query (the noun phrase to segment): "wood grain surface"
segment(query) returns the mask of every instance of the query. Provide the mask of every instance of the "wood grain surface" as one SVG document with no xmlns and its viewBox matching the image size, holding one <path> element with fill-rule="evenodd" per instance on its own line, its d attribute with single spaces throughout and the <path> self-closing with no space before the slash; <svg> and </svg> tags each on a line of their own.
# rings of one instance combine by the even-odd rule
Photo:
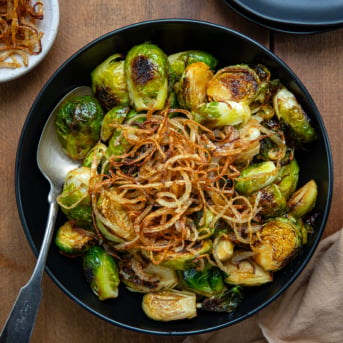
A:
<svg viewBox="0 0 343 343">
<path fill-rule="evenodd" d="M 88 0 L 80 1 L 60 0 L 61 21 L 56 42 L 46 58 L 36 69 L 20 79 L 0 85 L 0 192 L 0 326 L 2 327 L 21 286 L 26 283 L 33 270 L 35 259 L 23 232 L 18 216 L 15 198 L 14 178 L 15 158 L 18 141 L 23 124 L 33 101 L 44 84 L 56 69 L 72 54 L 88 42 L 105 33 L 126 25 L 145 20 L 161 18 L 192 18 L 218 23 L 237 30 L 255 39 L 270 48 L 288 64 L 300 78 L 308 89 L 321 112 L 330 138 L 333 154 L 335 177 L 333 201 L 327 227 L 324 236 L 339 230 L 343 223 L 343 179 L 342 138 L 343 126 L 341 118 L 342 113 L 343 75 L 343 29 L 309 36 L 297 36 L 271 32 L 254 24 L 239 16 L 231 10 L 220 0 Z M 45 275 L 43 279 L 43 299 L 31 341 L 37 343 L 49 342 L 78 343 L 106 342 L 127 343 L 160 343 L 181 342 L 185 337 L 165 337 L 141 334 L 114 326 L 92 315 L 71 300 Z"/>
</svg>

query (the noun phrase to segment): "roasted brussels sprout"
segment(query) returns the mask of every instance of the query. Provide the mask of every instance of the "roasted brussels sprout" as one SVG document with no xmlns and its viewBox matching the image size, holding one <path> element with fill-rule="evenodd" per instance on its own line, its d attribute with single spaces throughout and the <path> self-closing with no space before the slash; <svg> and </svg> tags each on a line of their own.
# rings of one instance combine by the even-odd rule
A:
<svg viewBox="0 0 343 343">
<path fill-rule="evenodd" d="M 90 168 L 86 167 L 80 167 L 69 172 L 66 177 L 63 188 L 62 193 L 57 197 L 57 201 L 62 211 L 70 220 L 74 220 L 76 224 L 87 228 L 92 225 L 92 211 L 89 193 L 89 185 L 91 174 Z"/>
<path fill-rule="evenodd" d="M 266 218 L 275 217 L 283 215 L 287 210 L 287 204 L 286 200 L 277 185 L 273 183 L 261 189 L 257 193 L 253 194 L 251 198 L 255 200 L 256 196 L 259 196 L 259 205 L 260 209 L 259 214 Z"/>
<path fill-rule="evenodd" d="M 245 166 L 249 165 L 253 161 L 254 157 L 260 153 L 260 140 L 261 132 L 258 126 L 259 125 L 254 117 L 252 118 L 243 125 L 239 126 L 239 132 L 240 138 L 243 144 L 243 148 L 241 152 L 237 156 L 235 160 L 235 165 L 241 165 Z"/>
<path fill-rule="evenodd" d="M 122 123 L 125 119 L 130 109 L 128 106 L 116 106 L 106 113 L 103 119 L 101 129 L 100 135 L 101 139 L 105 142 L 110 139 L 116 129 L 113 125 L 117 125 Z"/>
<path fill-rule="evenodd" d="M 243 299 L 242 287 L 238 286 L 235 286 L 230 289 L 220 294 L 204 299 L 198 306 L 201 310 L 216 312 L 231 312 L 235 310 Z"/>
<path fill-rule="evenodd" d="M 192 247 L 192 251 L 181 251 L 175 252 L 168 250 L 169 251 L 153 252 L 143 251 L 145 256 L 152 259 L 156 261 L 162 261 L 161 264 L 162 265 L 169 267 L 176 270 L 185 270 L 193 266 L 195 261 L 196 257 L 209 252 L 212 248 L 212 240 L 202 240 Z"/>
<path fill-rule="evenodd" d="M 205 103 L 200 105 L 192 111 L 195 120 L 211 128 L 216 127 L 230 125 L 244 125 L 250 118 L 251 114 L 250 109 L 247 103 L 230 101 L 226 102 L 214 102 Z"/>
<path fill-rule="evenodd" d="M 210 297 L 216 294 L 223 293 L 225 287 L 221 271 L 217 268 L 207 264 L 203 268 L 199 270 L 195 267 L 179 272 L 180 277 L 181 281 L 181 287 L 185 289 L 193 292 L 202 296 Z"/>
<path fill-rule="evenodd" d="M 126 106 L 129 104 L 129 97 L 125 75 L 124 70 L 124 60 L 121 54 L 116 53 L 109 57 L 95 68 L 91 73 L 92 87 L 93 92 L 105 110 L 109 111 L 112 108 L 119 105 Z"/>
<path fill-rule="evenodd" d="M 135 233 L 134 231 L 133 224 L 129 216 L 123 207 L 118 200 L 119 198 L 116 190 L 114 188 L 103 192 L 100 196 L 97 204 L 98 210 L 95 216 L 98 229 L 105 238 L 111 241 L 117 242 L 128 241 L 134 238 Z"/>
<path fill-rule="evenodd" d="M 223 263 L 220 267 L 221 270 L 225 272 L 228 276 L 223 280 L 229 284 L 244 286 L 256 286 L 264 284 L 272 281 L 273 277 L 271 272 L 267 271 L 253 260 L 251 257 L 246 257 L 250 252 L 238 249 L 234 253 L 232 259 Z"/>
<path fill-rule="evenodd" d="M 86 252 L 89 248 L 97 243 L 97 235 L 93 232 L 89 230 L 86 230 L 76 225 L 75 225 L 74 221 L 68 221 L 58 228 L 55 238 L 55 243 L 60 252 L 65 255 L 70 257 L 74 257 L 79 256 Z"/>
<path fill-rule="evenodd" d="M 112 256 L 107 253 L 101 246 L 95 246 L 90 248 L 87 253 L 83 257 L 83 266 L 86 279 L 90 286 L 93 292 L 98 296 L 99 300 L 104 300 L 118 297 L 118 288 L 120 281 L 117 267 L 116 262 Z"/>
<path fill-rule="evenodd" d="M 130 291 L 146 293 L 166 289 L 173 289 L 178 283 L 178 278 L 176 274 L 176 271 L 164 266 L 155 264 L 149 262 L 147 263 L 135 257 L 133 257 L 128 260 L 124 258 L 119 264 L 119 274 L 122 281 Z"/>
<path fill-rule="evenodd" d="M 106 145 L 100 142 L 99 142 L 90 150 L 86 156 L 83 161 L 83 166 L 86 167 L 91 168 L 94 160 L 97 166 L 98 165 L 101 163 L 106 153 L 107 147 Z"/>
<path fill-rule="evenodd" d="M 317 137 L 316 133 L 303 109 L 295 97 L 294 94 L 284 87 L 275 94 L 273 99 L 274 107 L 277 117 L 285 123 L 291 132 L 292 138 L 301 143 L 309 143 L 315 140 Z"/>
<path fill-rule="evenodd" d="M 74 159 L 83 159 L 92 147 L 96 144 L 100 137 L 100 130 L 103 117 L 103 111 L 98 101 L 92 96 L 87 95 L 75 97 L 63 104 L 56 114 L 56 132 L 63 149 L 68 156 Z"/>
<path fill-rule="evenodd" d="M 235 188 L 237 192 L 244 195 L 248 195 L 253 193 L 272 183 L 275 179 L 277 175 L 277 169 L 274 163 L 270 161 L 266 161 L 268 162 L 264 162 L 253 164 L 242 170 L 240 176 L 236 178 L 235 183 Z"/>
<path fill-rule="evenodd" d="M 210 101 L 227 102 L 227 101 L 244 102 L 250 103 L 255 97 L 260 85 L 260 80 L 256 72 L 247 65 L 242 64 L 233 66 L 226 67 L 219 70 L 208 84 L 207 89 L 207 94 Z"/>
<path fill-rule="evenodd" d="M 291 162 L 281 167 L 279 172 L 275 180 L 275 184 L 277 184 L 280 191 L 286 200 L 288 200 L 291 195 L 292 194 L 293 194 L 297 187 L 299 176 L 299 167 L 297 162 L 294 158 Z"/>
<path fill-rule="evenodd" d="M 252 249 L 255 254 L 253 257 L 255 261 L 267 271 L 276 271 L 283 267 L 296 253 L 302 244 L 302 233 L 299 225 L 297 225 L 295 220 L 290 217 L 278 217 L 271 220 L 264 225 L 261 230 L 256 236 L 254 243 L 252 245 Z"/>
<path fill-rule="evenodd" d="M 213 72 L 211 70 L 208 65 L 202 62 L 197 62 L 191 64 L 187 66 L 184 72 L 181 77 L 180 81 L 176 84 L 175 89 L 176 87 L 177 100 L 181 107 L 186 109 L 191 110 L 203 103 L 207 100 L 206 91 L 208 82 L 210 81 L 213 76 Z"/>
<path fill-rule="evenodd" d="M 169 321 L 185 319 L 191 319 L 197 315 L 196 299 L 196 295 L 191 292 L 172 290 L 165 290 L 157 292 L 148 293 L 143 296 L 142 306 L 143 310 L 148 317 L 154 320 L 161 321 Z"/>
<path fill-rule="evenodd" d="M 314 180 L 310 180 L 303 186 L 294 193 L 288 201 L 289 213 L 295 217 L 300 218 L 304 216 L 311 211 L 314 207 L 316 202 L 318 191 L 317 185 Z"/>
<path fill-rule="evenodd" d="M 234 246 L 235 246 L 231 239 L 226 235 L 219 235 L 215 240 L 213 246 L 213 254 L 219 261 L 223 262 L 227 261 L 232 258 L 234 250 Z"/>
<path fill-rule="evenodd" d="M 218 61 L 215 57 L 207 52 L 198 50 L 190 50 L 176 53 L 169 56 L 168 57 L 169 62 L 173 73 L 180 77 L 183 73 L 187 66 L 193 63 L 202 62 L 208 65 L 210 69 L 214 69 L 217 65 Z"/>
<path fill-rule="evenodd" d="M 123 154 L 128 147 L 130 146 L 129 144 L 123 135 L 121 130 L 116 130 L 113 134 L 108 142 L 108 147 L 106 152 L 106 156 L 107 158 L 111 158 L 113 156 L 117 156 Z"/>
<path fill-rule="evenodd" d="M 168 77 L 169 63 L 166 55 L 160 48 L 155 45 L 147 43 L 137 45 L 130 49 L 125 59 L 125 73 L 129 92 L 130 102 L 137 111 L 149 110 L 151 111 L 163 109 L 168 95 Z"/>
</svg>

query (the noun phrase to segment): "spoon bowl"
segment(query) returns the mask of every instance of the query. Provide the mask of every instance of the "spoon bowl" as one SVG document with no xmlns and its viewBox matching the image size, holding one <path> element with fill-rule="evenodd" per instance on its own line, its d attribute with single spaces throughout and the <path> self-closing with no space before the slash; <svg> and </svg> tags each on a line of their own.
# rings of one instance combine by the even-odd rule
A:
<svg viewBox="0 0 343 343">
<path fill-rule="evenodd" d="M 46 263 L 47 256 L 53 235 L 55 223 L 58 211 L 58 205 L 56 201 L 56 197 L 61 191 L 67 173 L 80 165 L 80 161 L 73 160 L 68 157 L 63 150 L 56 133 L 56 126 L 55 122 L 56 114 L 63 104 L 73 97 L 83 95 L 87 95 L 91 94 L 91 88 L 83 86 L 73 89 L 67 93 L 52 111 L 43 129 L 39 142 L 37 150 L 37 163 L 40 171 L 50 183 L 50 191 L 48 196 L 49 206 L 49 212 L 44 237 L 34 270 L 28 282 L 21 289 L 19 293 L 1 333 L 1 343 L 10 343 L 14 342 L 19 343 L 29 342 L 34 325 L 42 295 L 41 282 Z"/>
</svg>

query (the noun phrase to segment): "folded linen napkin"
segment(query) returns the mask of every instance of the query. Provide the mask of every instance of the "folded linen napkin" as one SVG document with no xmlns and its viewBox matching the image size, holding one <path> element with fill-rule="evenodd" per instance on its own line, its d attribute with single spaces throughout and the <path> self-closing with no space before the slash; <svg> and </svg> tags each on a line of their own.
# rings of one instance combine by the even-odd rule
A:
<svg viewBox="0 0 343 343">
<path fill-rule="evenodd" d="M 257 314 L 239 323 L 224 329 L 215 332 L 187 337 L 183 343 L 286 343 L 343 343 L 343 227 L 342 229 L 321 241 L 314 255 L 302 273 L 283 295 Z"/>
</svg>

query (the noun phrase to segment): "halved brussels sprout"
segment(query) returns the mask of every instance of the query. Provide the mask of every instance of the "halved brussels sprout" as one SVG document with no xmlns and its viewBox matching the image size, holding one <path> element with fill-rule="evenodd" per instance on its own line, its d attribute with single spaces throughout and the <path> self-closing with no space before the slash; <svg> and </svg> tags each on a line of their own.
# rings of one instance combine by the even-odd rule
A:
<svg viewBox="0 0 343 343">
<path fill-rule="evenodd" d="M 208 82 L 212 79 L 213 75 L 212 71 L 208 65 L 202 62 L 197 62 L 191 64 L 187 66 L 184 72 L 181 77 L 180 81 L 175 86 L 177 97 L 178 102 L 181 106 L 181 107 L 186 109 L 191 110 L 203 103 L 207 100 L 206 91 Z"/>
<path fill-rule="evenodd" d="M 86 279 L 90 286 L 94 294 L 98 296 L 99 300 L 104 300 L 118 297 L 118 288 L 120 281 L 117 267 L 116 262 L 112 256 L 107 253 L 101 246 L 95 246 L 90 248 L 87 253 L 83 257 L 83 267 Z"/>
<path fill-rule="evenodd" d="M 246 166 L 250 164 L 256 155 L 258 155 L 260 151 L 260 139 L 261 133 L 258 122 L 253 117 L 243 125 L 239 127 L 239 133 L 241 142 L 242 140 L 243 147 L 242 151 L 237 155 L 235 161 L 235 165 L 242 165 Z"/>
<path fill-rule="evenodd" d="M 228 260 L 232 258 L 234 250 L 235 245 L 234 244 L 229 238 L 227 235 L 219 235 L 214 241 L 213 250 L 213 254 L 215 258 L 222 262 L 228 261 Z"/>
<path fill-rule="evenodd" d="M 279 172 L 275 180 L 276 185 L 277 184 L 280 191 L 286 200 L 288 200 L 291 195 L 292 194 L 293 194 L 297 187 L 299 176 L 299 167 L 297 162 L 294 158 L 291 162 L 281 167 Z"/>
<path fill-rule="evenodd" d="M 277 169 L 274 163 L 269 161 L 253 164 L 252 164 L 246 168 L 241 171 L 241 175 L 235 179 L 235 188 L 237 192 L 244 195 L 248 195 L 253 193 L 263 188 L 272 183 L 275 179 L 277 175 Z"/>
<path fill-rule="evenodd" d="M 205 298 L 198 306 L 202 310 L 216 312 L 231 312 L 236 309 L 243 298 L 242 288 L 239 286 L 235 286 L 228 290 L 227 290 L 221 294 L 216 295 L 209 298 Z"/>
<path fill-rule="evenodd" d="M 260 79 L 254 70 L 246 65 L 243 64 L 239 65 L 229 66 L 219 70 L 208 84 L 207 89 L 207 94 L 210 101 L 227 102 L 227 101 L 244 102 L 250 103 L 255 97 L 260 85 Z"/>
<path fill-rule="evenodd" d="M 86 252 L 89 248 L 97 243 L 97 237 L 95 233 L 89 230 L 86 230 L 76 225 L 75 225 L 74 221 L 68 221 L 58 228 L 55 238 L 55 243 L 59 251 L 63 254 L 70 257 L 74 257 L 79 256 Z"/>
<path fill-rule="evenodd" d="M 210 297 L 216 294 L 223 293 L 225 287 L 221 271 L 217 268 L 210 265 L 205 265 L 205 267 L 200 270 L 195 267 L 179 272 L 180 277 L 181 281 L 181 288 L 191 291 L 195 293 L 206 297 Z"/>
<path fill-rule="evenodd" d="M 176 274 L 176 271 L 164 266 L 151 263 L 145 263 L 133 257 L 129 260 L 125 259 L 119 263 L 119 274 L 122 281 L 130 291 L 146 293 L 166 289 L 173 289 L 178 283 L 178 278 Z"/>
<path fill-rule="evenodd" d="M 288 201 L 289 213 L 295 217 L 300 218 L 304 216 L 311 211 L 315 207 L 318 191 L 317 185 L 314 180 L 310 180 L 303 186 L 294 193 Z"/>
<path fill-rule="evenodd" d="M 259 197 L 259 207 L 260 209 L 259 214 L 266 218 L 275 217 L 283 215 L 287 210 L 287 204 L 286 200 L 277 185 L 273 183 L 263 188 L 256 193 L 252 195 L 253 202 L 258 195 Z"/>
<path fill-rule="evenodd" d="M 149 110 L 151 111 L 163 109 L 168 95 L 168 77 L 169 63 L 166 55 L 158 46 L 147 43 L 137 45 L 130 49 L 125 59 L 125 73 L 129 92 L 130 102 L 137 111 Z"/>
<path fill-rule="evenodd" d="M 98 101 L 93 96 L 87 95 L 82 96 L 77 96 L 69 100 L 61 106 L 56 115 L 56 132 L 63 149 L 67 155 L 73 159 L 83 159 L 89 151 L 98 141 L 100 137 L 100 129 L 104 113 Z"/>
<path fill-rule="evenodd" d="M 143 296 L 142 306 L 143 310 L 148 317 L 154 320 L 161 321 L 169 321 L 194 318 L 197 314 L 196 299 L 196 295 L 192 292 L 173 290 L 164 290 L 158 292 L 148 293 Z"/>
<path fill-rule="evenodd" d="M 152 259 L 156 261 L 162 261 L 161 265 L 169 267 L 176 270 L 186 270 L 194 265 L 194 261 L 196 257 L 207 253 L 211 251 L 212 247 L 212 240 L 202 240 L 192 247 L 192 251 L 183 250 L 178 252 L 167 250 L 169 251 L 154 252 L 150 252 L 143 250 L 143 254 L 147 257 Z"/>
<path fill-rule="evenodd" d="M 106 153 L 107 147 L 106 145 L 100 142 L 99 142 L 90 150 L 83 161 L 83 166 L 86 167 L 91 168 L 94 160 L 97 165 L 99 165 L 102 161 Z"/>
<path fill-rule="evenodd" d="M 315 131 L 302 107 L 294 95 L 294 94 L 284 87 L 276 93 L 273 100 L 274 106 L 275 111 L 278 118 L 284 122 L 290 129 L 293 138 L 302 143 L 309 143 L 316 140 L 317 136 Z"/>
<path fill-rule="evenodd" d="M 244 286 L 256 286 L 264 284 L 272 281 L 273 277 L 271 272 L 267 271 L 258 264 L 251 258 L 243 258 L 247 252 L 239 249 L 235 251 L 231 260 L 224 262 L 219 268 L 227 274 L 227 277 L 223 280 L 229 284 Z M 242 259 L 240 259 L 240 255 L 242 255 Z"/>
<path fill-rule="evenodd" d="M 111 126 L 112 125 L 117 124 L 117 125 L 122 123 L 125 119 L 130 109 L 128 106 L 115 106 L 109 111 L 104 116 L 101 128 L 100 135 L 101 139 L 105 142 L 110 139 L 116 129 L 115 127 Z"/>
<path fill-rule="evenodd" d="M 119 201 L 119 197 L 115 189 L 110 189 L 103 192 L 100 196 L 98 200 L 97 207 L 98 211 L 95 215 L 97 226 L 99 230 L 104 236 L 108 240 L 116 242 L 129 241 L 135 237 L 135 233 L 132 221 L 123 206 Z"/>
<path fill-rule="evenodd" d="M 208 65 L 210 69 L 214 69 L 217 65 L 218 61 L 214 56 L 207 52 L 198 50 L 190 50 L 188 51 L 184 51 L 172 54 L 167 57 L 171 66 L 172 72 L 176 74 L 177 76 L 181 76 L 188 65 L 198 62 L 202 62 Z"/>
<path fill-rule="evenodd" d="M 251 116 L 251 112 L 249 107 L 247 103 L 243 102 L 236 102 L 232 101 L 222 102 L 217 102 L 213 101 L 213 102 L 204 103 L 193 109 L 192 113 L 195 121 L 202 123 L 206 126 L 211 128 L 216 127 L 230 125 L 234 126 L 237 125 L 243 125 L 249 120 Z"/>
<path fill-rule="evenodd" d="M 106 153 L 106 157 L 109 158 L 112 156 L 118 156 L 124 153 L 125 151 L 130 145 L 127 141 L 123 135 L 121 130 L 116 130 L 111 137 L 108 143 L 108 147 Z"/>
<path fill-rule="evenodd" d="M 62 192 L 57 198 L 57 202 L 63 212 L 69 220 L 74 220 L 76 224 L 87 228 L 92 225 L 92 211 L 89 193 L 89 184 L 91 176 L 91 169 L 87 167 L 81 167 L 70 171 L 67 175 L 64 184 Z"/>
<path fill-rule="evenodd" d="M 92 91 L 103 107 L 108 111 L 115 106 L 119 105 L 126 106 L 129 104 L 129 98 L 124 70 L 124 59 L 122 55 L 117 53 L 110 56 L 93 70 L 91 74 L 92 86 Z"/>
<path fill-rule="evenodd" d="M 277 271 L 287 264 L 288 261 L 296 254 L 302 243 L 302 233 L 299 226 L 296 222 L 289 217 L 280 217 L 271 220 L 264 225 L 261 230 L 256 236 L 254 243 L 252 245 L 252 249 L 256 255 L 253 256 L 254 261 L 268 271 Z"/>
</svg>

